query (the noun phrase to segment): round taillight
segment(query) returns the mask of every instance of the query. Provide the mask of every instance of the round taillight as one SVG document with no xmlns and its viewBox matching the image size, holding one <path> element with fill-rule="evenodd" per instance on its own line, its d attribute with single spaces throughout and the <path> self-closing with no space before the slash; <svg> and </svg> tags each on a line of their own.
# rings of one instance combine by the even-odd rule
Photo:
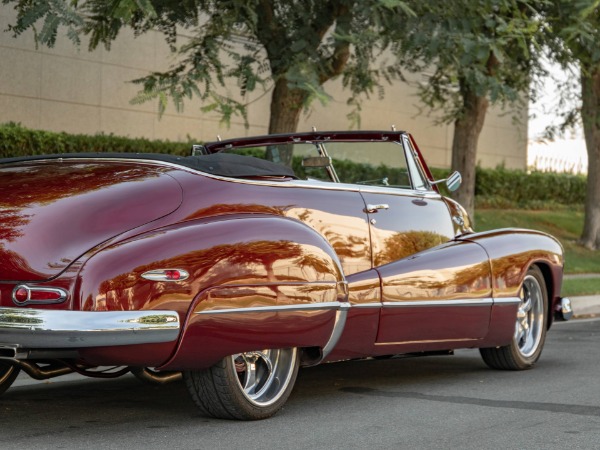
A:
<svg viewBox="0 0 600 450">
<path fill-rule="evenodd" d="M 22 303 L 28 300 L 29 298 L 29 290 L 22 286 L 16 289 L 13 294 L 13 297 L 17 302 Z"/>
<path fill-rule="evenodd" d="M 13 302 L 18 305 L 35 304 L 47 304 L 60 303 L 66 300 L 68 296 L 68 292 L 61 288 L 51 287 L 46 287 L 23 285 L 18 285 L 13 291 Z"/>
</svg>

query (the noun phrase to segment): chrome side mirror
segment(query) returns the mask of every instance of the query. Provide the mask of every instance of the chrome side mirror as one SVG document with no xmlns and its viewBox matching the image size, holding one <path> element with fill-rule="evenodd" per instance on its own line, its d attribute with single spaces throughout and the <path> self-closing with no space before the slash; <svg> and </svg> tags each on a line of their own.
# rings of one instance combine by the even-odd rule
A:
<svg viewBox="0 0 600 450">
<path fill-rule="evenodd" d="M 447 189 L 451 192 L 456 191 L 460 186 L 462 182 L 462 177 L 458 171 L 454 171 L 448 178 L 444 179 L 438 180 L 431 182 L 432 185 L 436 185 L 440 183 L 445 182 Z"/>
<path fill-rule="evenodd" d="M 449 191 L 452 192 L 456 191 L 461 185 L 462 183 L 462 178 L 461 174 L 457 171 L 454 171 L 446 180 L 446 185 Z"/>
</svg>

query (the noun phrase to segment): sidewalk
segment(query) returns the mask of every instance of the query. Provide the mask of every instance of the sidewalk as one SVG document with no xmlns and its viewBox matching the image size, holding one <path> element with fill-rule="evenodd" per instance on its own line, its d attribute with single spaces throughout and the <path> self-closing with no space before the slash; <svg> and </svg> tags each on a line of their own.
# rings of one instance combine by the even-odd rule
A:
<svg viewBox="0 0 600 450">
<path fill-rule="evenodd" d="M 571 300 L 574 313 L 573 317 L 574 319 L 581 318 L 600 317 L 600 295 L 593 295 L 589 296 L 569 296 L 570 300 Z M 565 274 L 564 279 L 600 278 L 600 274 L 596 273 L 586 273 L 582 274 Z"/>
<path fill-rule="evenodd" d="M 600 317 L 600 295 L 593 295 L 591 296 L 579 296 L 569 297 L 572 303 L 572 307 L 574 312 L 573 319 L 584 318 L 596 317 Z"/>
</svg>

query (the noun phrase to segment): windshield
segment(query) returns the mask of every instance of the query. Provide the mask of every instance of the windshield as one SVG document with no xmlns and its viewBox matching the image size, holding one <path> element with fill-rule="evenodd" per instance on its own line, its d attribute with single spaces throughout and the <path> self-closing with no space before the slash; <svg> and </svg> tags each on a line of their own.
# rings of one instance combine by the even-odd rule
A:
<svg viewBox="0 0 600 450">
<path fill-rule="evenodd" d="M 314 142 L 288 143 L 273 145 L 228 149 L 227 152 L 241 154 L 269 160 L 279 164 L 291 167 L 298 179 L 328 182 L 335 182 L 412 189 L 408 166 L 402 146 L 396 142 L 329 142 Z M 330 165 L 327 159 L 323 157 L 331 158 Z"/>
</svg>

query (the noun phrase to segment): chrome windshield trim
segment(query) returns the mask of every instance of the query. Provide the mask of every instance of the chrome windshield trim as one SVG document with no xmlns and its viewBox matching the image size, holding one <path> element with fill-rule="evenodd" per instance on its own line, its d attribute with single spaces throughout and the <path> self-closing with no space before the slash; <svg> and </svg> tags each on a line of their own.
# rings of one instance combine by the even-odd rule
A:
<svg viewBox="0 0 600 450">
<path fill-rule="evenodd" d="M 492 306 L 494 303 L 494 299 L 490 298 L 485 298 L 483 299 L 465 299 L 443 300 L 436 300 L 430 301 L 426 300 L 420 301 L 407 301 L 387 302 L 383 302 L 383 308 L 421 307 L 458 306 L 458 307 L 469 306 Z"/>
<path fill-rule="evenodd" d="M 75 311 L 14 308 L 0 307 L 0 346 L 5 345 L 23 348 L 79 348 L 171 342 L 178 338 L 180 329 L 179 315 L 175 311 L 159 310 L 135 311 Z"/>
<path fill-rule="evenodd" d="M 271 306 L 261 306 L 241 308 L 234 308 L 199 311 L 194 314 L 208 315 L 223 314 L 246 313 L 282 312 L 302 311 L 321 310 L 338 310 L 343 303 L 337 302 L 325 302 L 321 303 L 314 303 L 302 305 L 302 304 Z"/>
</svg>

